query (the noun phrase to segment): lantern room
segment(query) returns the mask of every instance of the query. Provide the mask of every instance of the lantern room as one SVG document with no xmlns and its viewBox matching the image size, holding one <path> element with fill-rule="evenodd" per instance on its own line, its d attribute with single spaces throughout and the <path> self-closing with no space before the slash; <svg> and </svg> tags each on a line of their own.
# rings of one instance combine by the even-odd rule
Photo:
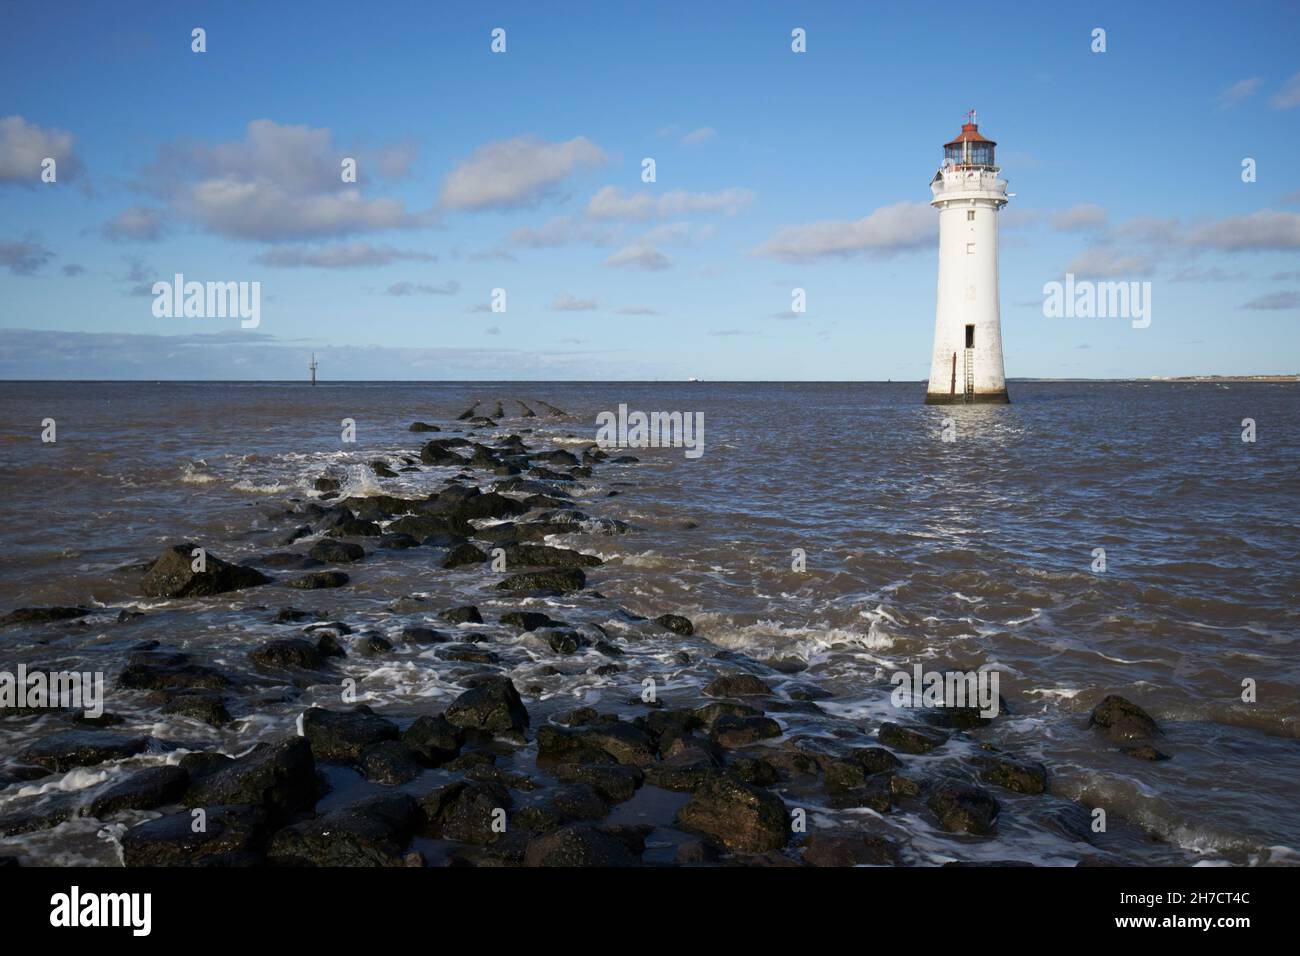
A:
<svg viewBox="0 0 1300 956">
<path fill-rule="evenodd" d="M 944 165 L 956 166 L 995 167 L 994 151 L 997 143 L 980 135 L 976 121 L 976 113 L 973 108 L 967 115 L 968 122 L 964 123 L 959 136 L 944 145 L 945 155 Z"/>
</svg>

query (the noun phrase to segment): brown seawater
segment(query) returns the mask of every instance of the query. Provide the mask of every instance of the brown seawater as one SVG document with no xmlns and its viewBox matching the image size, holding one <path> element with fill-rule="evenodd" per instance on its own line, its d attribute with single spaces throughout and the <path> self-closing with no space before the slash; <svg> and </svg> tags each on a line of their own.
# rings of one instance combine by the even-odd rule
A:
<svg viewBox="0 0 1300 956">
<path fill-rule="evenodd" d="M 632 716 L 642 677 L 654 676 L 667 703 L 699 704 L 699 688 L 720 672 L 748 665 L 778 688 L 813 684 L 829 693 L 818 713 L 775 713 L 787 734 L 828 734 L 845 721 L 866 733 L 898 715 L 889 704 L 889 674 L 921 662 L 929 670 L 996 668 L 1009 708 L 977 740 L 1046 764 L 1051 776 L 1050 797 L 997 793 L 1003 807 L 996 841 L 949 835 L 922 811 L 898 809 L 880 821 L 914 864 L 1004 858 L 1067 866 L 1085 858 L 1125 864 L 1295 863 L 1300 846 L 1296 569 L 1300 564 L 1300 390 L 1292 384 L 1013 383 L 1010 407 L 925 408 L 913 384 L 321 383 L 77 383 L 0 383 L 0 607 L 85 604 L 96 610 L 81 621 L 0 630 L 0 667 L 102 669 L 108 676 L 108 710 L 157 743 L 139 757 L 27 781 L 5 778 L 26 745 L 69 727 L 62 714 L 0 718 L 0 816 L 195 749 L 238 753 L 289 733 L 305 705 L 338 703 L 319 688 L 241 700 L 234 723 L 219 729 L 159 713 L 137 693 L 112 689 L 131 647 L 156 639 L 238 675 L 251 672 L 246 651 L 286 632 L 273 613 L 287 604 L 389 634 L 433 616 L 392 607 L 403 596 L 427 595 L 433 608 L 477 603 L 514 682 L 543 688 L 526 701 L 535 721 L 583 704 Z M 427 495 L 456 471 L 436 468 L 378 479 L 366 463 L 415 453 L 425 437 L 406 430 L 417 419 L 455 428 L 454 417 L 478 398 L 481 414 L 516 396 L 538 410 L 538 418 L 507 417 L 477 436 L 515 434 L 564 448 L 595 439 L 597 413 L 618 408 L 704 412 L 705 454 L 692 461 L 679 448 L 630 449 L 640 463 L 602 466 L 574 492 L 575 508 L 634 526 L 626 535 L 570 535 L 553 542 L 601 556 L 589 585 L 607 598 L 532 599 L 535 608 L 630 636 L 641 631 L 615 611 L 689 616 L 697 635 L 631 639 L 616 674 L 581 666 L 539 677 L 552 656 L 540 642 L 498 634 L 489 611 L 510 608 L 482 569 L 439 570 L 432 550 L 377 551 L 349 569 L 351 587 L 299 593 L 270 586 L 198 601 L 142 599 L 130 565 L 154 558 L 165 544 L 193 539 L 228 561 L 276 551 L 287 506 L 314 498 L 313 479 L 333 473 L 349 494 Z M 401 644 L 382 660 L 350 656 L 340 667 L 381 714 L 438 712 L 460 691 L 465 669 Z M 117 863 L 113 838 L 147 811 L 106 822 L 85 818 L 0 840 L 0 851 L 33 863 Z M 1090 710 L 1108 692 L 1140 702 L 1162 725 L 1165 762 L 1134 759 L 1087 724 Z M 1073 804 L 1106 807 L 1111 826 L 1086 840 L 1063 816 Z M 976 743 L 956 741 L 914 761 L 934 773 L 970 756 Z M 324 808 L 371 785 L 339 772 Z M 57 420 L 57 443 L 40 443 L 42 419 Z M 356 420 L 356 444 L 340 443 L 342 418 Z M 1258 441 L 1241 442 L 1242 419 L 1257 421 Z M 1257 682 L 1257 703 L 1241 701 L 1242 680 Z M 812 807 L 814 826 L 846 812 Z M 1092 571 L 1094 548 L 1106 549 L 1106 572 Z M 956 423 L 956 442 L 940 441 L 945 417 Z M 806 551 L 806 571 L 792 570 L 792 550 Z M 565 418 L 546 417 L 538 401 L 564 409 Z M 638 806 L 621 806 L 615 817 L 635 821 Z M 145 613 L 119 623 L 123 607 Z"/>
</svg>

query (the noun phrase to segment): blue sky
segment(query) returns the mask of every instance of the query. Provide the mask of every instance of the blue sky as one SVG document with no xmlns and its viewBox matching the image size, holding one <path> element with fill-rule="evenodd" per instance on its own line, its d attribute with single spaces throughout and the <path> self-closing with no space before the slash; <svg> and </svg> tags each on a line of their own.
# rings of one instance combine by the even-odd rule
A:
<svg viewBox="0 0 1300 956">
<path fill-rule="evenodd" d="M 1300 7 L 1296 3 L 999 5 L 722 3 L 718 4 L 17 3 L 3 6 L 0 75 L 0 377 L 298 378 L 315 350 L 324 378 L 533 379 L 924 379 L 933 333 L 937 238 L 927 185 L 967 109 L 976 107 L 1015 196 L 1001 215 L 1001 302 L 1007 375 L 1052 378 L 1300 371 L 1300 181 L 1292 172 L 1300 145 Z M 222 318 L 155 318 L 148 286 L 180 271 L 188 280 L 261 282 L 261 324 L 254 330 Z M 1137 330 L 1125 319 L 1045 318 L 1042 287 L 1065 275 L 1151 283 L 1151 326 Z M 41 183 L 38 155 L 57 158 L 58 182 Z M 506 289 L 506 313 L 486 312 L 492 288 Z M 342 158 L 358 159 L 359 182 L 341 181 Z M 807 313 L 790 314 L 793 288 L 806 289 Z M 207 53 L 191 52 L 192 28 L 206 29 Z M 641 182 L 642 158 L 656 160 L 656 183 Z M 790 50 L 795 27 L 807 30 L 807 53 Z M 490 32 L 506 30 L 506 53 L 492 54 Z M 1095 27 L 1106 29 L 1106 52 L 1091 51 Z M 1245 157 L 1256 160 L 1257 181 L 1241 181 Z"/>
</svg>

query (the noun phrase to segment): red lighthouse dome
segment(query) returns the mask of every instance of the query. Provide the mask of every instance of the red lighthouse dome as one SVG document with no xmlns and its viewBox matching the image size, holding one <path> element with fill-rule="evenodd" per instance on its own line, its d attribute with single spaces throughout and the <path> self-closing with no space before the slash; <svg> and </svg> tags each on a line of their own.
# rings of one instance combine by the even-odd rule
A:
<svg viewBox="0 0 1300 956">
<path fill-rule="evenodd" d="M 960 134 L 954 139 L 944 145 L 945 155 L 945 165 L 995 167 L 994 152 L 997 143 L 980 134 L 976 122 L 976 112 L 973 108 L 967 115 L 969 121 L 964 123 Z"/>
</svg>

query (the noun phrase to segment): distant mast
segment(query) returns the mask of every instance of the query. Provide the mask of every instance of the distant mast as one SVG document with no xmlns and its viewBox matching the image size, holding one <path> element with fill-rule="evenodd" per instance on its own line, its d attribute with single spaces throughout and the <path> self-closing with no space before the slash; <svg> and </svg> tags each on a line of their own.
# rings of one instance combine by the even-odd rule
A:
<svg viewBox="0 0 1300 956">
<path fill-rule="evenodd" d="M 316 371 L 318 367 L 314 353 L 308 366 L 311 374 L 311 384 L 314 388 L 316 384 Z"/>
</svg>

